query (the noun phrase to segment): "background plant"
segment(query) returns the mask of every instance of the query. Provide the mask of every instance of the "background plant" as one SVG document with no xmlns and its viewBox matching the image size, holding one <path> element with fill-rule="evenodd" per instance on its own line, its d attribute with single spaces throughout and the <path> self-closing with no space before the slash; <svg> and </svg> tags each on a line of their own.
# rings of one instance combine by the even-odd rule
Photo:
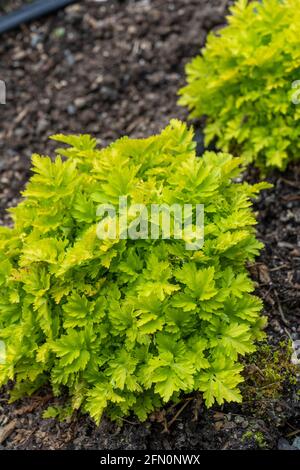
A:
<svg viewBox="0 0 300 470">
<path fill-rule="evenodd" d="M 228 25 L 221 30 L 210 34 L 206 46 L 196 58 L 186 66 L 187 86 L 180 90 L 180 103 L 190 109 L 192 117 L 206 116 L 205 138 L 207 144 L 216 139 L 217 146 L 225 151 L 229 151 L 244 158 L 245 162 L 255 161 L 255 164 L 264 169 L 274 167 L 284 169 L 290 160 L 299 159 L 300 145 L 300 107 L 296 105 L 299 95 L 299 87 L 292 89 L 292 84 L 300 78 L 300 45 L 299 41 L 300 13 L 299 0 L 271 0 L 255 1 L 239 0 L 231 9 L 231 14 L 228 18 Z"/>
<path fill-rule="evenodd" d="M 96 140 L 88 136 L 54 136 L 57 141 L 68 143 L 69 147 L 57 151 L 67 159 L 32 156 L 33 174 L 23 194 L 24 200 L 13 210 L 14 228 L 0 228 L 0 338 L 6 342 L 7 362 L 0 366 L 0 384 L 15 380 L 12 399 L 32 392 L 49 380 L 56 395 L 67 389 L 70 396 L 71 409 L 84 409 L 98 422 L 104 410 L 114 419 L 133 412 L 141 419 L 163 402 L 177 398 L 181 392 L 202 391 L 208 406 L 226 401 L 241 401 L 241 395 L 237 386 L 242 381 L 240 357 L 255 350 L 255 340 L 262 339 L 265 320 L 260 316 L 262 302 L 250 293 L 255 289 L 244 265 L 260 251 L 261 243 L 256 240 L 250 198 L 267 186 L 262 183 L 254 186 L 232 180 L 239 174 L 240 160 L 227 154 L 207 152 L 201 159 L 196 158 L 192 130 L 175 120 L 159 135 L 143 140 L 121 139 L 107 148 L 97 149 Z M 203 249 L 194 252 L 186 250 L 184 240 L 98 240 L 96 210 L 98 202 L 116 203 L 120 195 L 127 195 L 131 203 L 205 203 L 205 243 Z"/>
</svg>

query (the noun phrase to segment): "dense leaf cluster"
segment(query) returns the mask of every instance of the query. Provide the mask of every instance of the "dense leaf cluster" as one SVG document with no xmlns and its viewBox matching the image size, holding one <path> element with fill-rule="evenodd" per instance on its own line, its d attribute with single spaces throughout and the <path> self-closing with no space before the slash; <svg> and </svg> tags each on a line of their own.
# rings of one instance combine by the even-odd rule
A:
<svg viewBox="0 0 300 470">
<path fill-rule="evenodd" d="M 189 107 L 192 117 L 207 116 L 207 125 L 205 129 L 206 144 L 216 139 L 217 145 L 221 149 L 243 157 L 247 163 L 253 161 L 264 170 L 274 166 L 284 170 L 289 160 L 299 159 L 300 151 L 300 91 L 300 44 L 299 40 L 300 20 L 299 0 L 270 0 L 258 1 L 238 0 L 228 16 L 228 25 L 221 30 L 210 34 L 205 47 L 200 55 L 187 65 L 187 85 L 180 90 L 180 103 Z"/>
<path fill-rule="evenodd" d="M 0 228 L 0 339 L 6 343 L 7 361 L 0 366 L 0 385 L 15 379 L 14 398 L 33 391 L 49 380 L 56 395 L 68 389 L 72 408 L 85 410 L 98 422 L 105 409 L 113 419 L 133 412 L 142 420 L 157 406 L 186 392 L 203 391 L 207 407 L 217 402 L 242 400 L 237 385 L 242 381 L 239 357 L 255 350 L 255 341 L 261 338 L 264 319 L 260 314 L 262 302 L 251 294 L 254 287 L 245 266 L 259 251 L 262 244 L 255 239 L 255 222 L 250 198 L 258 193 L 264 184 L 254 186 L 232 180 L 239 174 L 240 160 L 227 154 L 207 152 L 200 158 L 196 158 L 192 131 L 179 121 L 173 121 L 160 135 L 141 140 L 123 138 L 106 148 L 98 149 L 95 140 L 88 136 L 55 136 L 56 140 L 71 145 L 58 151 L 57 159 L 33 155 L 33 174 L 23 194 L 24 198 L 12 212 L 15 226 Z M 188 251 L 183 240 L 127 240 L 123 239 L 101 240 L 96 235 L 97 222 L 96 209 L 99 202 L 117 202 L 119 195 L 127 195 L 131 202 L 158 203 L 203 203 L 205 207 L 205 245 L 200 251 Z"/>
</svg>

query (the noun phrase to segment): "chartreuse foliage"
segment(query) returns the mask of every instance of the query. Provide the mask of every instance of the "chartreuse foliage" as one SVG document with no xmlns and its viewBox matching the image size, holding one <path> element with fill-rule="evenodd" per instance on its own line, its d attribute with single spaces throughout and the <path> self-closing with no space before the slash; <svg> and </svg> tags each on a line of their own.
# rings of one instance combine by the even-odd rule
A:
<svg viewBox="0 0 300 470">
<path fill-rule="evenodd" d="M 206 153 L 202 158 L 196 158 L 192 131 L 179 121 L 173 121 L 160 135 L 143 140 L 120 139 L 107 148 L 97 149 L 95 140 L 88 136 L 54 136 L 55 140 L 69 144 L 68 148 L 57 150 L 66 160 L 58 156 L 55 161 L 34 154 L 32 161 L 34 174 L 27 185 L 22 202 L 13 210 L 14 228 L 0 228 L 0 339 L 6 342 L 7 360 L 0 368 L 0 384 L 15 380 L 14 398 L 33 391 L 49 380 L 56 395 L 68 388 L 72 408 L 85 410 L 98 422 L 104 410 L 114 419 L 134 412 L 141 419 L 162 403 L 177 398 L 180 392 L 203 391 L 207 407 L 217 402 L 242 400 L 237 385 L 242 381 L 239 357 L 255 350 L 254 342 L 262 337 L 261 301 L 251 294 L 254 286 L 244 265 L 259 252 L 261 245 L 255 238 L 255 218 L 252 212 L 250 199 L 264 187 L 264 183 L 254 186 L 232 181 L 238 174 L 240 161 L 227 154 Z M 96 235 L 97 220 L 96 209 L 99 201 L 116 203 L 120 195 L 128 195 L 131 202 L 205 204 L 205 245 L 200 251 L 188 251 L 183 240 L 100 240 Z"/>
<path fill-rule="evenodd" d="M 180 90 L 180 104 L 189 107 L 192 117 L 208 116 L 205 134 L 207 144 L 216 138 L 217 147 L 243 157 L 246 163 L 253 161 L 265 171 L 271 167 L 285 168 L 289 160 L 300 159 L 300 106 L 295 105 L 299 102 L 300 70 L 300 44 L 299 40 L 300 22 L 299 0 L 268 0 L 258 1 L 238 0 L 231 9 L 231 13 L 228 17 L 228 25 L 221 30 L 210 34 L 205 49 L 186 67 L 187 85 Z"/>
</svg>

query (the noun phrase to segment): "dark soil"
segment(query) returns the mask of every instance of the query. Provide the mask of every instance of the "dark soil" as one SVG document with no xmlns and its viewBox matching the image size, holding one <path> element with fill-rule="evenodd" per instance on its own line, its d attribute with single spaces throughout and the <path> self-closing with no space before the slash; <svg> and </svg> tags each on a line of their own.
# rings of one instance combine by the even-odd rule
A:
<svg viewBox="0 0 300 470">
<path fill-rule="evenodd" d="M 187 113 L 176 105 L 176 91 L 184 82 L 184 64 L 199 51 L 208 31 L 223 24 L 226 9 L 231 2 L 224 0 L 147 0 L 119 2 L 110 0 L 102 2 L 85 1 L 2 37 L 0 45 L 0 79 L 7 83 L 7 104 L 0 107 L 0 224 L 11 223 L 4 210 L 18 202 L 20 192 L 29 176 L 30 155 L 34 152 L 46 154 L 53 153 L 53 145 L 47 138 L 52 133 L 91 133 L 105 144 L 123 135 L 146 136 L 159 131 L 173 117 L 184 119 Z M 253 404 L 229 405 L 205 410 L 200 397 L 185 397 L 178 405 L 168 407 L 141 424 L 132 418 L 121 427 L 104 418 L 98 428 L 87 416 L 79 415 L 64 423 L 42 419 L 42 411 L 55 402 L 49 390 L 43 390 L 33 397 L 8 405 L 4 391 L 0 400 L 0 449 L 224 449 L 289 448 L 300 433 L 300 408 L 296 398 L 296 388 L 285 379 L 281 393 L 271 399 L 262 390 L 261 401 L 255 394 Z M 265 249 L 256 264 L 249 269 L 258 284 L 257 292 L 264 300 L 269 322 L 267 330 L 269 343 L 276 349 L 280 341 L 287 338 L 300 339 L 300 164 L 292 166 L 283 174 L 276 174 L 270 177 L 276 186 L 264 194 L 256 205 L 259 221 L 259 237 L 265 244 Z M 249 172 L 248 179 L 258 179 L 256 172 Z M 22 2 L 6 2 L 7 9 Z"/>
<path fill-rule="evenodd" d="M 2 0 L 1 2 L 0 9 L 0 13 L 10 13 L 18 9 L 19 8 L 23 7 L 32 2 L 34 0 Z"/>
</svg>

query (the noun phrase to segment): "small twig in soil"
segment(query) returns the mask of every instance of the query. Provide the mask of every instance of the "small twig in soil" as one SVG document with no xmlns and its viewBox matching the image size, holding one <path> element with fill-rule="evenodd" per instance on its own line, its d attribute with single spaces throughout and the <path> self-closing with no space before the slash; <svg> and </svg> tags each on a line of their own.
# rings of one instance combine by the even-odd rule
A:
<svg viewBox="0 0 300 470">
<path fill-rule="evenodd" d="M 289 268 L 289 265 L 288 264 L 285 264 L 269 269 L 270 272 L 274 272 L 285 268 Z"/>
<path fill-rule="evenodd" d="M 284 178 L 281 178 L 281 180 L 285 183 L 290 186 L 298 189 L 299 187 L 299 183 L 297 182 L 291 181 Z"/>
<path fill-rule="evenodd" d="M 300 195 L 296 195 L 298 194 L 294 195 L 291 195 L 283 196 L 280 198 L 284 201 L 290 202 L 291 201 L 296 201 L 300 200 Z"/>
<path fill-rule="evenodd" d="M 202 403 L 202 399 L 203 398 L 200 397 L 196 398 L 195 403 L 195 404 L 193 412 L 194 416 L 193 421 L 198 421 L 199 413 L 200 408 Z"/>
<path fill-rule="evenodd" d="M 283 311 L 281 304 L 279 300 L 279 298 L 278 294 L 276 290 L 274 290 L 275 295 L 277 300 L 278 309 L 283 322 L 286 326 L 289 326 L 289 322 L 286 318 Z"/>
<path fill-rule="evenodd" d="M 283 382 L 285 380 L 278 380 L 278 381 L 268 384 L 258 388 L 258 390 L 262 390 L 273 386 L 274 385 L 276 385 Z"/>
<path fill-rule="evenodd" d="M 298 429 L 294 431 L 287 434 L 286 433 L 286 437 L 291 437 L 299 433 L 300 433 L 300 429 Z"/>
<path fill-rule="evenodd" d="M 292 244 L 288 242 L 278 242 L 278 247 L 281 248 L 293 249 L 296 248 L 296 245 Z"/>
<path fill-rule="evenodd" d="M 256 370 L 264 380 L 265 376 L 259 367 L 255 364 L 250 364 L 250 367 Z"/>
<path fill-rule="evenodd" d="M 185 402 L 175 415 L 168 423 L 167 421 L 167 427 L 166 425 L 167 430 L 162 431 L 164 432 L 168 432 L 172 424 L 177 420 L 180 415 L 190 402 L 192 399 L 193 401 L 193 397 L 187 398 Z"/>
<path fill-rule="evenodd" d="M 266 298 L 272 290 L 273 288 L 273 286 L 271 286 L 263 296 L 263 298 L 261 299 L 265 300 Z"/>
<path fill-rule="evenodd" d="M 291 335 L 288 329 L 286 328 L 285 327 L 285 331 L 287 335 L 291 341 L 293 340 Z"/>
<path fill-rule="evenodd" d="M 52 393 L 47 395 L 43 396 L 32 396 L 31 400 L 29 404 L 15 410 L 14 413 L 15 415 L 20 416 L 24 414 L 30 413 L 42 405 L 44 405 L 50 401 L 53 397 Z"/>
<path fill-rule="evenodd" d="M 132 422 L 132 421 L 125 419 L 127 418 L 119 417 L 120 419 L 128 424 L 134 425 L 138 425 L 140 423 L 136 422 Z"/>
<path fill-rule="evenodd" d="M 10 436 L 15 429 L 17 425 L 17 421 L 18 420 L 14 419 L 1 429 L 0 436 L 0 445 Z"/>
</svg>

